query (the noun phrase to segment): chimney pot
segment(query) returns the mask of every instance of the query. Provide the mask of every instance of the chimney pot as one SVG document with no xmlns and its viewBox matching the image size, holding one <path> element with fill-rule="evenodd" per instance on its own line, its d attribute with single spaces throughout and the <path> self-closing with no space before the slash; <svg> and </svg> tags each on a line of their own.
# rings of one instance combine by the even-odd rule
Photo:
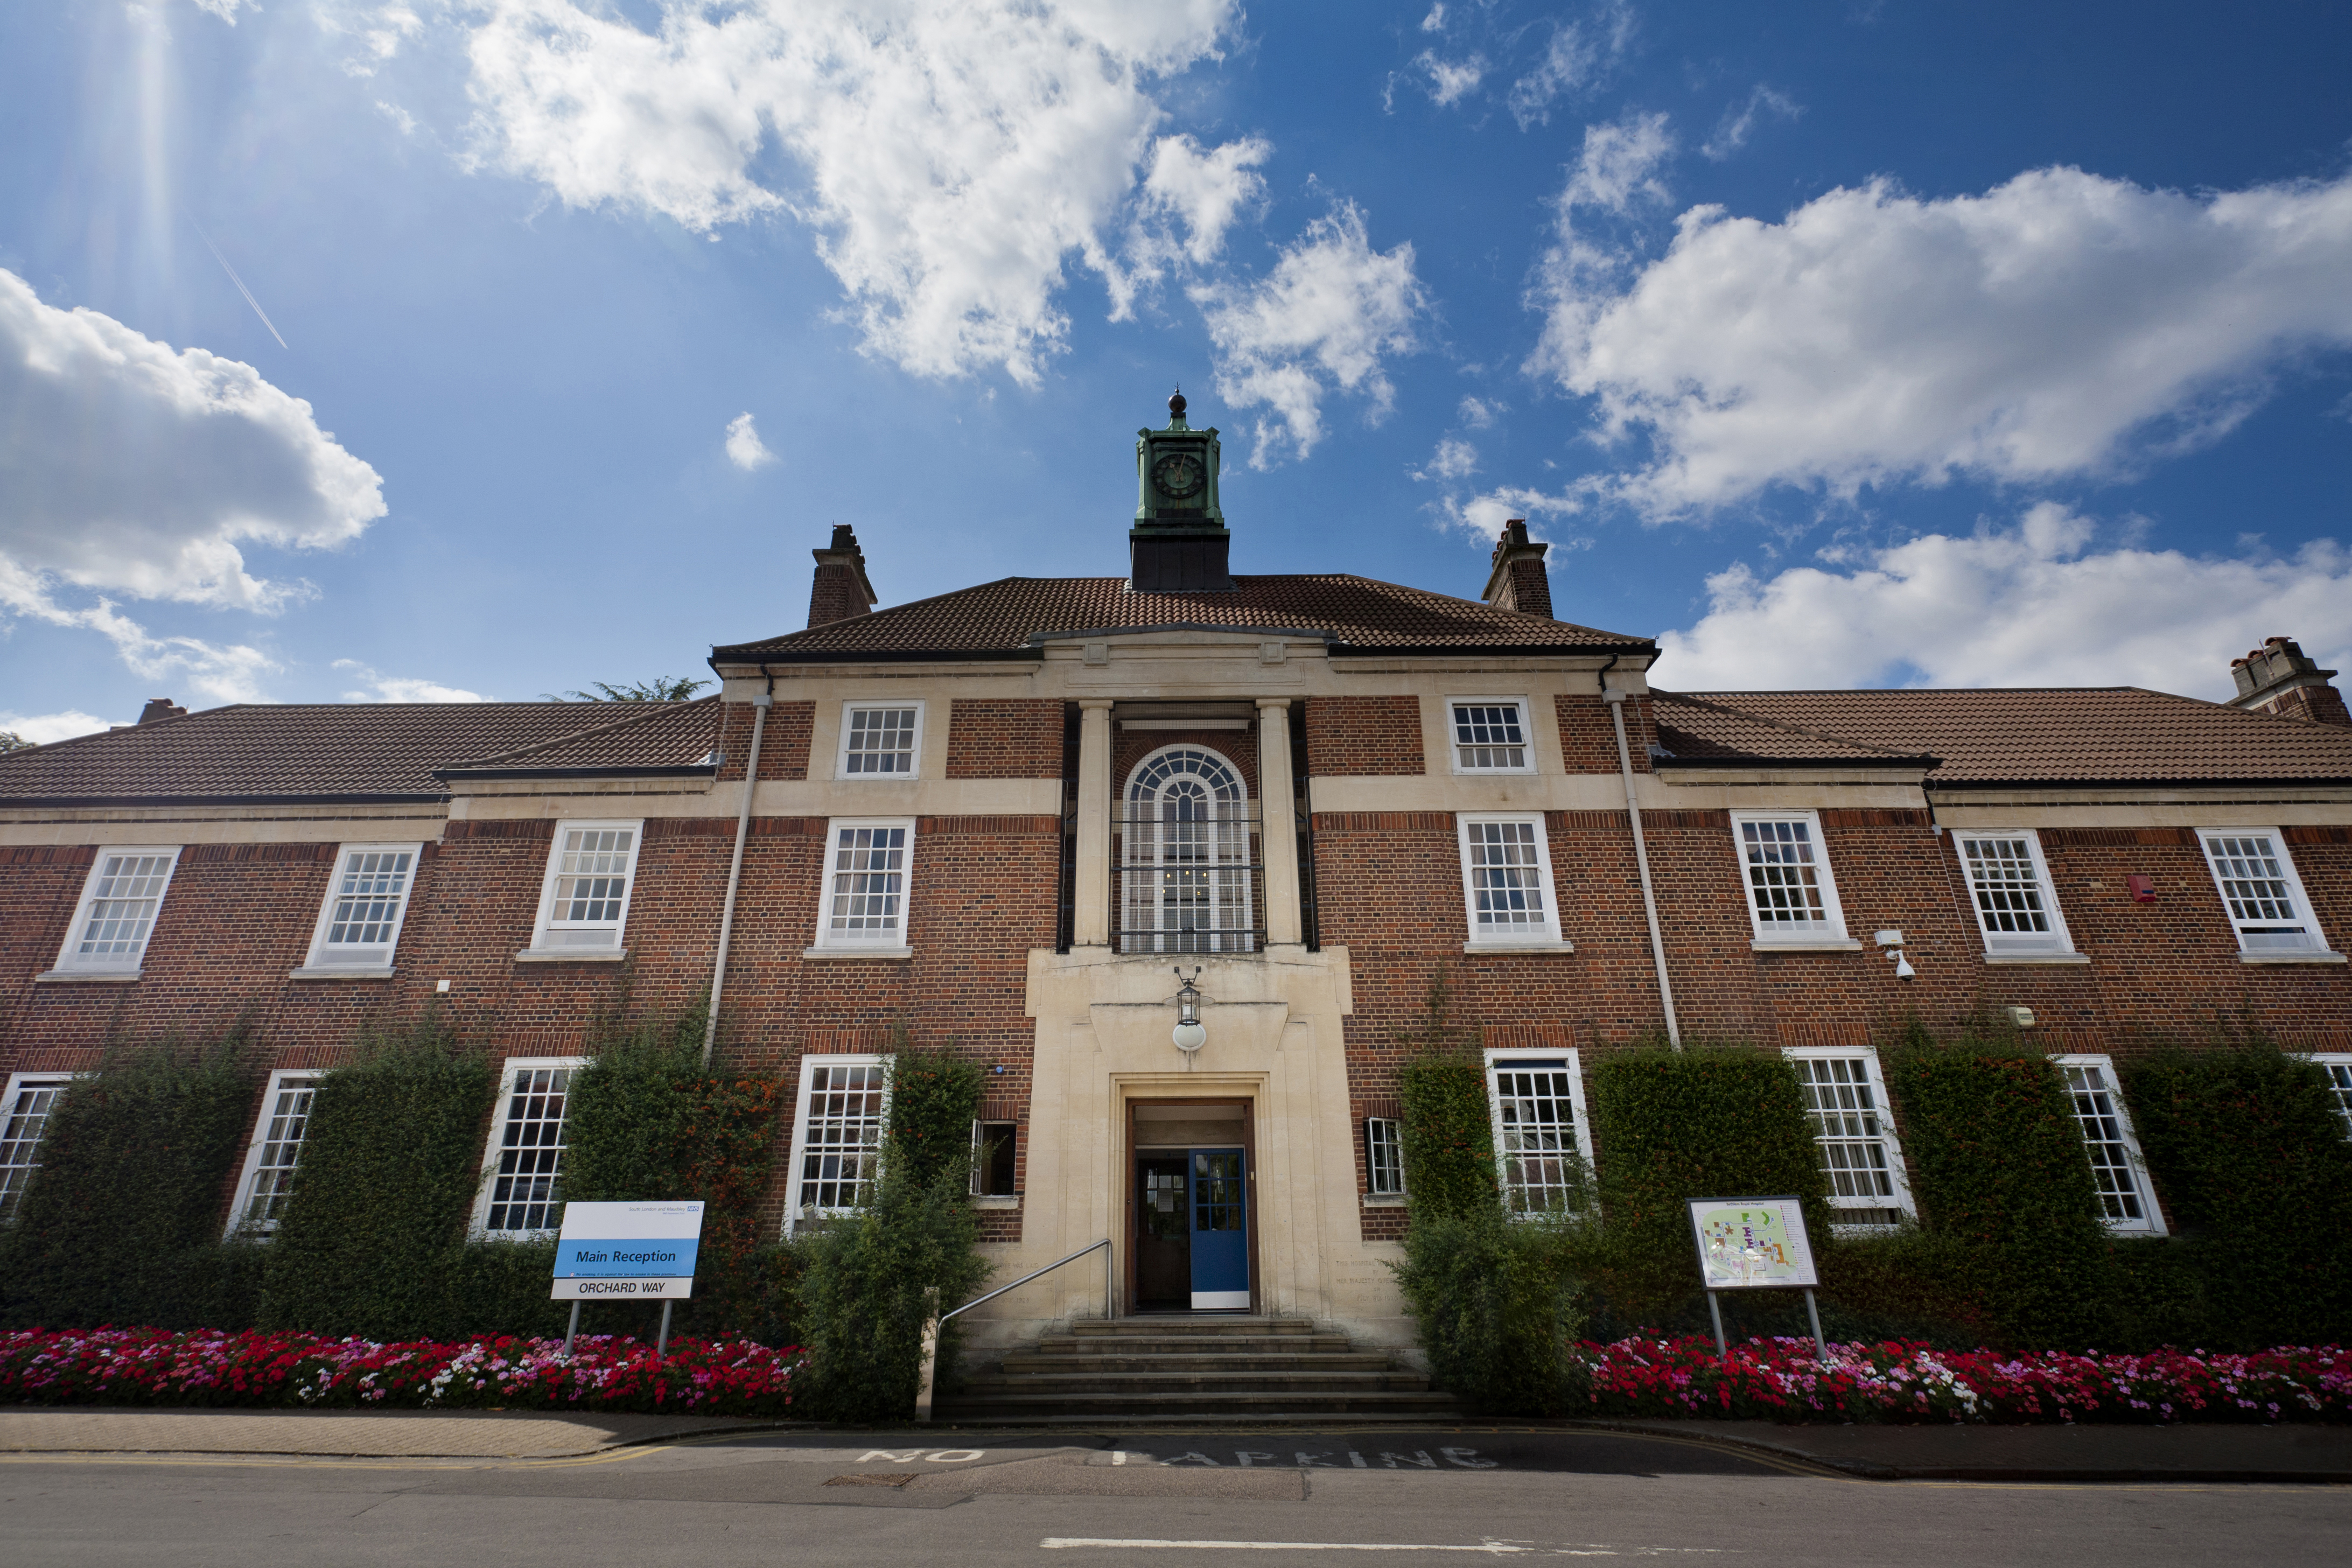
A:
<svg viewBox="0 0 2352 1568">
<path fill-rule="evenodd" d="M 1552 618 L 1553 613 L 1545 559 L 1549 544 L 1529 540 L 1525 519 L 1507 520 L 1492 554 L 1490 576 L 1482 598 L 1486 604 L 1496 608 Z"/>
<path fill-rule="evenodd" d="M 812 551 L 815 564 L 807 626 L 812 628 L 870 613 L 877 599 L 866 573 L 866 561 L 851 525 L 835 524 L 829 546 Z"/>
<path fill-rule="evenodd" d="M 2331 682 L 2337 671 L 2319 668 L 2293 638 L 2273 636 L 2243 658 L 2231 660 L 2231 669 L 2237 694 L 2228 701 L 2230 706 L 2308 721 L 2352 728 L 2352 713 Z"/>
</svg>

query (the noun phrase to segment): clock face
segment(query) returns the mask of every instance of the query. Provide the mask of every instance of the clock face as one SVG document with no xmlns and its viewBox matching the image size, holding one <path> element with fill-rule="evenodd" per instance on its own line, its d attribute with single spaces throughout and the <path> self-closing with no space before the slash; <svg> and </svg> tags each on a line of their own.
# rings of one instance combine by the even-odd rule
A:
<svg viewBox="0 0 2352 1568">
<path fill-rule="evenodd" d="M 1164 495 L 1173 500 L 1184 500 L 1192 498 L 1202 489 L 1205 478 L 1204 468 L 1198 458 L 1187 452 L 1175 452 L 1160 458 L 1153 466 L 1152 476 L 1157 489 Z"/>
</svg>

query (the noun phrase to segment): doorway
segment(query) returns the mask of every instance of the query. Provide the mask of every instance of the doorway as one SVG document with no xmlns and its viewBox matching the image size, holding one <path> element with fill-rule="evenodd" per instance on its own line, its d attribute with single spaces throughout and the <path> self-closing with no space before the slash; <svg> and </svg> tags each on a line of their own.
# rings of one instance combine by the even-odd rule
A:
<svg viewBox="0 0 2352 1568">
<path fill-rule="evenodd" d="M 1129 1197 L 1130 1297 L 1135 1312 L 1247 1312 L 1254 1303 L 1255 1216 L 1254 1147 L 1246 1103 L 1228 1102 L 1150 1102 L 1134 1105 L 1132 1175 Z"/>
</svg>

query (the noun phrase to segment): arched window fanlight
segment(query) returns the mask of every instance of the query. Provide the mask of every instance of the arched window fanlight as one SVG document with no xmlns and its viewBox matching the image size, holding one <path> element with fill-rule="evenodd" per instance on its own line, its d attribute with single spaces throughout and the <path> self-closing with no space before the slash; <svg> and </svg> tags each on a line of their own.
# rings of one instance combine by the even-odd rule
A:
<svg viewBox="0 0 2352 1568">
<path fill-rule="evenodd" d="M 1158 751 L 1140 762 L 1130 775 L 1122 818 L 1121 950 L 1129 952 L 1245 952 L 1255 947 L 1251 862 L 1251 821 L 1248 799 L 1238 772 L 1227 759 L 1205 748 L 1179 746 Z"/>
</svg>

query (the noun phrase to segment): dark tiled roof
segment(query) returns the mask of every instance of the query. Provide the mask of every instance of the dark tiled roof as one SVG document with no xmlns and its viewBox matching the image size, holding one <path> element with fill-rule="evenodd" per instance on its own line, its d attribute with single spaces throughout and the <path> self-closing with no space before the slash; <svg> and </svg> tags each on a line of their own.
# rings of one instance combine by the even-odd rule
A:
<svg viewBox="0 0 2352 1568">
<path fill-rule="evenodd" d="M 1774 762 L 1787 763 L 1925 767 L 1935 760 L 1885 747 L 1864 745 L 1761 717 L 1722 702 L 1658 690 L 1653 710 L 1660 740 L 1670 759 L 1696 763 Z"/>
<path fill-rule="evenodd" d="M 1550 649 L 1599 652 L 1647 650 L 1650 641 L 1352 575 L 1236 576 L 1234 590 L 1219 592 L 1133 594 L 1123 578 L 1009 578 L 784 636 L 714 649 L 713 660 L 816 659 L 839 657 L 1001 656 L 1028 649 L 1036 635 L 1185 626 L 1318 632 L 1360 648 Z"/>
<path fill-rule="evenodd" d="M 597 705 L 606 714 L 617 707 L 628 710 L 622 718 L 555 739 L 488 756 L 447 763 L 439 772 L 447 773 L 672 768 L 702 767 L 719 732 L 720 699 L 717 695 L 682 703 Z"/>
<path fill-rule="evenodd" d="M 546 703 L 236 705 L 66 741 L 0 757 L 0 803 L 139 801 L 219 802 L 263 800 L 441 799 L 448 793 L 433 772 L 453 762 L 509 752 L 613 724 L 611 705 Z"/>
<path fill-rule="evenodd" d="M 1762 691 L 1700 694 L 1698 700 L 1738 709 L 1765 720 L 1870 746 L 1942 758 L 1930 784 L 1969 785 L 2036 783 L 2147 785 L 2241 782 L 2352 784 L 2352 730 L 2247 712 L 2193 699 L 2126 688 Z"/>
</svg>

